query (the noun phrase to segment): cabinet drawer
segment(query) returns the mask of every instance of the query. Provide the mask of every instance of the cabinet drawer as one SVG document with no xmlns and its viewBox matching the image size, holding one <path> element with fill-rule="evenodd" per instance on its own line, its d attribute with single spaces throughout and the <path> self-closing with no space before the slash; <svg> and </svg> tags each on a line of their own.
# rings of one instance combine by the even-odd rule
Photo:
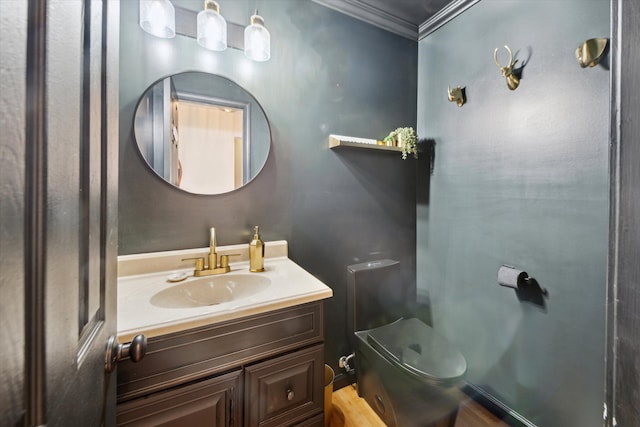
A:
<svg viewBox="0 0 640 427">
<path fill-rule="evenodd" d="M 117 386 L 118 402 L 122 402 L 172 387 L 233 369 L 240 366 L 323 341 L 323 333 L 322 302 L 315 302 L 252 316 L 148 339 L 147 353 L 141 363 L 132 363 L 128 358 L 118 363 Z"/>
<path fill-rule="evenodd" d="M 196 427 L 214 427 L 234 425 L 240 425 L 242 394 L 242 371 L 238 370 L 233 372 L 198 382 L 123 403 L 117 406 L 117 425 L 130 427 L 139 426 L 148 426 L 179 427 L 183 426 Z"/>
<path fill-rule="evenodd" d="M 324 427 L 324 418 L 323 414 L 321 414 L 314 416 L 315 417 L 303 421 L 295 425 L 295 427 Z"/>
<path fill-rule="evenodd" d="M 289 426 L 322 412 L 324 396 L 323 391 L 323 348 L 321 344 L 304 350 L 246 367 L 245 372 L 245 425 L 252 427 Z"/>
</svg>

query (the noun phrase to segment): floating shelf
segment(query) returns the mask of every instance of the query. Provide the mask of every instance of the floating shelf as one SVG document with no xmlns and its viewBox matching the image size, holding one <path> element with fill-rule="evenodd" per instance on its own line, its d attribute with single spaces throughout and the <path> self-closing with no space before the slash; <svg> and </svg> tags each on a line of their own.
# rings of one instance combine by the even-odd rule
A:
<svg viewBox="0 0 640 427">
<path fill-rule="evenodd" d="M 374 139 L 369 139 L 337 135 L 329 135 L 329 147 L 333 149 L 339 147 L 349 147 L 370 149 L 377 150 L 399 152 L 403 151 L 400 147 L 392 146 L 388 146 Z"/>
</svg>

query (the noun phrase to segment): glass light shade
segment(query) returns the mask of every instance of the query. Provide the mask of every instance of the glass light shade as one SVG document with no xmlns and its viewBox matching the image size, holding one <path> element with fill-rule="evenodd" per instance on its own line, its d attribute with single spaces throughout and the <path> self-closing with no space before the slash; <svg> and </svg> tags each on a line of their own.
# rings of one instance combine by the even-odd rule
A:
<svg viewBox="0 0 640 427">
<path fill-rule="evenodd" d="M 214 2 L 210 2 L 215 4 L 215 9 L 209 7 L 208 3 L 205 3 L 205 9 L 199 12 L 197 16 L 197 42 L 203 47 L 210 50 L 219 51 L 224 51 L 227 47 L 227 22 L 217 10 L 217 4 Z"/>
<path fill-rule="evenodd" d="M 173 38 L 175 35 L 175 8 L 169 0 L 139 0 L 139 24 L 142 29 L 148 33 L 161 38 Z"/>
<path fill-rule="evenodd" d="M 245 28 L 244 35 L 244 48 L 245 56 L 252 60 L 259 62 L 263 62 L 270 59 L 270 33 L 264 26 L 264 20 L 258 15 L 256 14 L 251 17 L 251 24 Z"/>
</svg>

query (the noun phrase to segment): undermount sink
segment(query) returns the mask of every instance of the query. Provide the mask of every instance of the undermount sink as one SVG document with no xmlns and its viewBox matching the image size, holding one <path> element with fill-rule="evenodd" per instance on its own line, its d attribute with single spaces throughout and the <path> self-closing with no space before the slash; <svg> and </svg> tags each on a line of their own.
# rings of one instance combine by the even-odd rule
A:
<svg viewBox="0 0 640 427">
<path fill-rule="evenodd" d="M 269 278 L 256 274 L 227 274 L 222 275 L 202 277 L 167 288 L 152 295 L 150 301 L 152 305 L 164 308 L 187 308 L 209 306 L 240 300 L 250 297 L 268 288 L 272 282 Z"/>
</svg>

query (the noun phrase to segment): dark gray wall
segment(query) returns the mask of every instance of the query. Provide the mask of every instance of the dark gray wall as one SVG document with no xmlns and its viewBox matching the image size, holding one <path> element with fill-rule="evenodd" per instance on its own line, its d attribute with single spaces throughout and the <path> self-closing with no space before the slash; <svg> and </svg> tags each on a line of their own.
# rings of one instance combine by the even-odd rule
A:
<svg viewBox="0 0 640 427">
<path fill-rule="evenodd" d="M 415 285 L 415 160 L 402 160 L 399 154 L 350 150 L 335 151 L 328 148 L 328 135 L 332 133 L 380 139 L 398 126 L 415 126 L 417 74 L 417 43 L 388 33 L 306 0 L 271 0 L 259 9 L 272 36 L 272 59 L 265 63 L 248 62 L 240 51 L 231 49 L 219 54 L 201 49 L 194 40 L 179 36 L 172 40 L 157 39 L 143 32 L 138 25 L 138 2 L 129 1 L 121 3 L 121 68 L 120 99 L 121 105 L 119 254 L 126 254 L 207 246 L 207 227 L 216 226 L 219 245 L 249 242 L 252 226 L 260 225 L 264 240 L 287 239 L 291 258 L 333 288 L 334 296 L 326 305 L 327 359 L 338 373 L 337 357 L 350 351 L 346 343 L 346 265 L 374 258 L 392 257 L 403 262 L 402 279 Z M 150 172 L 135 148 L 131 135 L 135 105 L 146 88 L 161 77 L 188 70 L 206 71 L 227 77 L 244 87 L 261 103 L 270 122 L 273 141 L 266 167 L 248 187 L 218 196 L 194 196 L 175 189 Z M 255 1 L 219 1 L 227 20 L 246 25 Z M 201 0 L 176 2 L 200 9 Z"/>
<path fill-rule="evenodd" d="M 484 0 L 419 42 L 418 133 L 436 140 L 434 168 L 431 178 L 425 166 L 418 171 L 417 256 L 417 281 L 420 294 L 431 298 L 434 327 L 457 345 L 468 359 L 468 381 L 481 387 L 536 424 L 547 426 L 596 426 L 602 424 L 604 361 L 605 302 L 608 226 L 609 73 L 605 66 L 581 70 L 574 56 L 575 49 L 588 37 L 609 37 L 609 1 L 534 1 Z M 513 290 L 497 286 L 496 272 L 502 263 L 520 267 L 550 292 L 543 306 L 520 301 Z M 526 61 L 519 89 L 510 92 L 493 60 L 493 49 L 500 46 L 499 60 L 506 63 L 505 43 L 512 48 L 520 64 Z M 468 104 L 460 108 L 446 100 L 447 86 L 466 86 Z"/>
</svg>

